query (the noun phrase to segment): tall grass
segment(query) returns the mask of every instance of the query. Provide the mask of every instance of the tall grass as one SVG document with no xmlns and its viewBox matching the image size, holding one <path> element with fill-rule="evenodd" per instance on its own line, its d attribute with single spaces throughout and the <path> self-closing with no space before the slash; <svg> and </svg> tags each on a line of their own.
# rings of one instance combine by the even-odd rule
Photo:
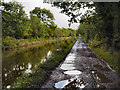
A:
<svg viewBox="0 0 120 90">
<path fill-rule="evenodd" d="M 120 51 L 114 51 L 116 50 L 112 51 L 111 49 L 107 49 L 107 47 L 105 47 L 105 46 L 100 44 L 100 42 L 93 42 L 88 44 L 90 45 L 90 46 L 100 57 L 97 58 L 102 59 L 106 61 L 110 66 L 112 68 L 120 74 L 120 70 L 119 72 L 120 69 L 119 64 L 120 54 L 119 56 L 120 52 Z"/>
</svg>

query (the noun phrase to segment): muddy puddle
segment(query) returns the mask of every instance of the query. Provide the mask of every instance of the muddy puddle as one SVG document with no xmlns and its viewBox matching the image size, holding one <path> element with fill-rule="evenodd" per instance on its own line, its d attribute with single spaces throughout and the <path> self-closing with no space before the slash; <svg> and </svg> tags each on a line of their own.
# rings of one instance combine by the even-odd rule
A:
<svg viewBox="0 0 120 90">
<path fill-rule="evenodd" d="M 55 88 L 60 88 L 58 89 L 62 88 L 63 90 L 68 89 L 66 90 L 71 89 L 73 90 L 81 88 L 85 88 L 85 87 L 87 84 L 85 81 L 80 79 L 81 78 L 76 77 L 74 78 L 73 78 L 66 80 L 60 81 L 56 83 L 55 84 Z"/>
<path fill-rule="evenodd" d="M 111 80 L 110 80 L 103 74 L 99 72 L 92 72 L 94 77 L 96 80 L 97 81 L 101 83 L 111 83 Z"/>
<path fill-rule="evenodd" d="M 107 67 L 104 67 L 99 64 L 95 64 L 92 66 L 98 69 L 100 69 L 104 71 L 109 71 L 110 73 L 111 69 L 106 66 Z"/>
<path fill-rule="evenodd" d="M 71 75 L 78 75 L 82 73 L 81 71 L 77 70 L 72 70 L 68 71 L 65 71 L 64 74 Z"/>
</svg>

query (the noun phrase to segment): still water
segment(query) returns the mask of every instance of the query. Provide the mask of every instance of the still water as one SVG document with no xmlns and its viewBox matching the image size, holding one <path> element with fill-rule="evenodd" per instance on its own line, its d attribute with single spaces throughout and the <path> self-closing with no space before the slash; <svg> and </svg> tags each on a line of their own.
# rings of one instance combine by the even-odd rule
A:
<svg viewBox="0 0 120 90">
<path fill-rule="evenodd" d="M 3 88 L 10 87 L 17 79 L 19 77 L 24 74 L 29 74 L 33 72 L 34 72 L 35 68 L 37 68 L 37 67 L 40 63 L 44 63 L 47 59 L 53 55 L 55 51 L 61 50 L 66 47 L 67 47 L 68 43 L 72 42 L 70 40 L 68 41 L 64 40 L 66 41 L 60 41 L 52 43 L 40 45 L 35 46 L 31 47 L 22 48 L 14 50 L 7 51 L 3 51 L 2 56 L 2 80 Z"/>
</svg>

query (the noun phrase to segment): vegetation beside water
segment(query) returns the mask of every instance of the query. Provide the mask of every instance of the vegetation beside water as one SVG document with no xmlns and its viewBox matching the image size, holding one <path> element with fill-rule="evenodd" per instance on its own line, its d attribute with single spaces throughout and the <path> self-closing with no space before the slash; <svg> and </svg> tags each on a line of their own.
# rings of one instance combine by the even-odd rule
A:
<svg viewBox="0 0 120 90">
<path fill-rule="evenodd" d="M 44 84 L 43 83 L 47 80 L 50 75 L 52 70 L 56 68 L 65 58 L 67 54 L 68 54 L 71 49 L 73 45 L 76 41 L 76 39 L 73 40 L 73 39 L 70 40 L 65 42 L 68 44 L 63 45 L 62 49 L 59 51 L 55 51 L 55 52 L 52 56 L 52 57 L 47 60 L 47 61 L 42 64 L 39 65 L 35 71 L 35 72 L 29 75 L 25 75 L 25 73 L 23 76 L 19 77 L 16 83 L 13 83 L 15 84 L 11 87 L 14 88 L 30 88 L 34 87 L 32 88 L 42 87 L 40 86 Z"/>
<path fill-rule="evenodd" d="M 26 47 L 30 46 L 37 45 L 44 43 L 54 42 L 58 41 L 67 40 L 74 38 L 75 38 L 77 37 L 73 37 L 69 36 L 71 37 L 60 37 L 46 38 L 41 38 L 33 39 L 35 38 L 27 39 L 17 39 L 9 37 L 6 37 L 3 41 L 2 45 L 2 49 L 5 50 L 13 49 L 21 47 Z"/>
<path fill-rule="evenodd" d="M 85 3 L 77 2 L 57 2 L 52 6 L 56 6 L 61 8 L 62 12 L 69 16 L 71 19 L 69 20 L 70 24 L 79 22 L 80 24 L 78 28 L 77 32 L 74 30 L 70 28 L 58 28 L 56 24 L 54 22 L 54 15 L 48 10 L 44 8 L 35 7 L 30 13 L 30 17 L 28 17 L 23 9 L 23 7 L 20 3 L 14 2 L 10 2 L 8 3 L 2 2 L 2 6 L 4 7 L 2 11 L 2 48 L 6 50 L 13 48 L 24 47 L 44 43 L 52 42 L 65 39 L 68 40 L 73 38 L 77 36 L 81 36 L 84 41 L 90 45 L 93 50 L 95 50 L 98 55 L 100 55 L 99 59 L 103 58 L 105 60 L 109 63 L 112 68 L 119 72 L 120 68 L 118 64 L 119 64 L 120 55 L 120 32 L 118 29 L 120 26 L 118 22 L 119 16 L 118 9 L 119 11 L 119 3 L 110 3 L 112 2 L 106 3 L 105 2 L 99 3 L 95 2 L 91 4 L 86 2 Z M 68 42 L 66 46 L 65 45 L 61 51 L 56 51 L 54 55 L 47 61 L 44 63 L 39 65 L 35 72 L 29 75 L 24 74 L 23 76 L 19 77 L 15 84 L 13 86 L 14 88 L 33 87 L 38 87 L 35 85 L 41 86 L 44 82 L 49 76 L 51 72 L 55 67 L 59 65 L 61 61 L 62 61 L 69 51 L 73 44 L 73 43 Z M 94 8 L 94 10 L 89 10 L 84 14 L 83 15 L 79 12 L 82 7 Z M 78 12 L 79 13 L 74 13 L 74 12 Z M 26 57 L 28 57 L 27 54 Z"/>
<path fill-rule="evenodd" d="M 54 15 L 48 10 L 44 8 L 35 7 L 30 13 L 30 17 L 27 16 L 23 8 L 24 8 L 20 3 L 16 2 L 10 2 L 8 3 L 2 2 L 2 6 L 4 7 L 2 11 L 2 48 L 4 49 L 8 49 L 12 48 L 21 47 L 29 46 L 29 45 L 37 43 L 42 41 L 43 42 L 53 40 L 63 37 L 63 38 L 70 37 L 75 37 L 76 35 L 76 31 L 74 29 L 68 28 L 58 28 L 56 24 L 54 22 Z"/>
</svg>

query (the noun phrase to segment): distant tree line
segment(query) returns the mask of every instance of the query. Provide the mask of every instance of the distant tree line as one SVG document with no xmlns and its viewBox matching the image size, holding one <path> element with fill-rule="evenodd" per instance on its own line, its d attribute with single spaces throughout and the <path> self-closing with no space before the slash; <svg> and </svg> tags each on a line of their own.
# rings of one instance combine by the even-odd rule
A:
<svg viewBox="0 0 120 90">
<path fill-rule="evenodd" d="M 44 9 L 39 8 L 41 7 L 35 7 L 35 9 L 30 12 L 30 18 L 26 15 L 24 10 L 22 9 L 24 8 L 20 3 L 16 2 L 10 2 L 8 3 L 2 2 L 2 8 L 3 6 L 2 13 L 2 34 L 3 38 L 8 37 L 6 36 L 12 37 L 18 39 L 36 38 L 45 37 L 43 38 L 56 37 L 63 37 L 74 36 L 76 35 L 76 31 L 70 28 L 58 28 L 56 24 L 55 26 L 54 19 L 54 15 L 48 10 L 44 8 Z"/>
</svg>

